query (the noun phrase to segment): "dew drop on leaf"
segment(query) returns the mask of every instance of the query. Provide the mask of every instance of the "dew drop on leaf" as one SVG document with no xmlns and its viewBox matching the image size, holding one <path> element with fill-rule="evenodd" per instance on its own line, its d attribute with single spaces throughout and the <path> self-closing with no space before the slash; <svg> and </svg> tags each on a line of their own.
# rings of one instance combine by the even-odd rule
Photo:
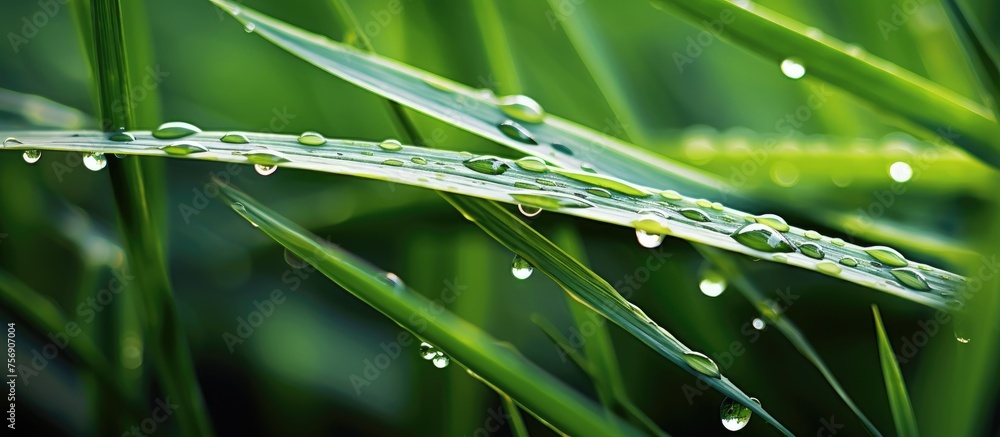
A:
<svg viewBox="0 0 1000 437">
<path fill-rule="evenodd" d="M 89 153 L 84 153 L 82 160 L 86 168 L 92 171 L 99 171 L 103 169 L 107 164 L 107 160 L 104 154 L 99 152 L 91 152 Z"/>
<path fill-rule="evenodd" d="M 498 104 L 500 108 L 504 113 L 513 118 L 528 123 L 539 123 L 543 121 L 545 114 L 540 104 L 530 97 L 522 95 L 513 95 L 500 98 Z"/>
<path fill-rule="evenodd" d="M 257 173 L 263 176 L 267 176 L 275 173 L 277 169 L 277 165 L 271 165 L 255 164 L 254 167 Z"/>
<path fill-rule="evenodd" d="M 28 164 L 33 164 L 39 161 L 41 157 L 41 152 L 38 150 L 27 150 L 23 152 L 22 156 L 25 162 L 30 163 Z"/>
<path fill-rule="evenodd" d="M 485 155 L 463 161 L 463 165 L 468 168 L 479 173 L 490 175 L 499 175 L 504 173 L 510 168 L 509 165 L 499 158 L 493 156 Z"/>
<path fill-rule="evenodd" d="M 537 145 L 537 142 L 525 128 L 510 120 L 507 120 L 498 125 L 499 130 L 507 137 L 520 142 L 532 145 Z"/>
<path fill-rule="evenodd" d="M 389 151 L 397 151 L 402 149 L 402 144 L 398 141 L 394 139 L 387 139 L 379 143 L 379 147 L 384 150 Z"/>
<path fill-rule="evenodd" d="M 233 144 L 248 144 L 249 140 L 246 135 L 239 133 L 231 132 L 226 134 L 222 137 L 220 139 L 221 142 Z"/>
<path fill-rule="evenodd" d="M 162 139 L 175 139 L 202 132 L 201 130 L 195 126 L 184 122 L 168 122 L 162 124 L 155 130 L 151 133 L 155 138 Z"/>
<path fill-rule="evenodd" d="M 740 243 L 748 247 L 765 252 L 794 252 L 795 250 L 789 241 L 780 232 L 769 226 L 759 223 L 752 223 L 744 226 L 732 233 L 731 237 Z"/>
<path fill-rule="evenodd" d="M 446 368 L 450 362 L 450 358 L 441 351 L 437 351 L 436 356 L 432 358 L 432 362 L 435 367 L 441 369 Z"/>
<path fill-rule="evenodd" d="M 511 272 L 515 278 L 523 280 L 531 276 L 533 272 L 533 268 L 528 261 L 519 255 L 515 255 L 512 264 Z"/>
<path fill-rule="evenodd" d="M 431 344 L 426 342 L 422 342 L 419 347 L 419 353 L 421 357 L 425 360 L 431 360 L 436 357 L 438 352 L 436 348 Z"/>
<path fill-rule="evenodd" d="M 720 407 L 720 415 L 723 426 L 730 431 L 738 431 L 742 429 L 748 424 L 752 414 L 751 410 L 747 407 L 736 401 L 727 397 L 722 403 Z M 755 398 L 749 398 L 759 405 L 761 403 Z"/>
<path fill-rule="evenodd" d="M 799 246 L 799 251 L 805 255 L 811 258 L 818 259 L 822 259 L 825 257 L 825 253 L 821 246 L 817 245 L 819 244 L 808 242 L 810 243 L 804 243 Z"/>
<path fill-rule="evenodd" d="M 4 140 L 3 145 L 6 146 L 14 146 L 23 144 L 22 142 L 13 137 L 8 137 Z"/>
<path fill-rule="evenodd" d="M 687 351 L 682 357 L 685 362 L 692 368 L 700 373 L 714 378 L 718 378 L 721 376 L 717 364 L 707 356 L 701 353 L 693 351 Z"/>
<path fill-rule="evenodd" d="M 704 295 L 711 297 L 716 297 L 722 294 L 727 287 L 727 281 L 723 276 L 714 270 L 710 269 L 704 269 L 701 275 L 701 279 L 699 283 L 699 288 Z"/>
<path fill-rule="evenodd" d="M 304 132 L 299 136 L 297 141 L 301 144 L 305 145 L 314 146 L 319 146 L 325 144 L 328 140 L 320 134 L 316 132 Z"/>
<path fill-rule="evenodd" d="M 518 204 L 518 208 L 519 212 L 526 217 L 532 217 L 536 216 L 541 213 L 542 209 L 537 207 Z"/>
</svg>

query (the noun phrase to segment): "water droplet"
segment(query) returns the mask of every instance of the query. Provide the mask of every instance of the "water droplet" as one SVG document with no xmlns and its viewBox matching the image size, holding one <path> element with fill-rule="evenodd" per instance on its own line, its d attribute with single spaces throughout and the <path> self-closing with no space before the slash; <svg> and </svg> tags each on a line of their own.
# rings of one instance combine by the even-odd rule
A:
<svg viewBox="0 0 1000 437">
<path fill-rule="evenodd" d="M 232 153 L 245 156 L 250 163 L 263 165 L 266 166 L 273 166 L 282 163 L 289 162 L 289 160 L 279 153 L 264 149 L 265 150 L 256 150 L 248 152 L 234 152 Z"/>
<path fill-rule="evenodd" d="M 762 214 L 764 215 L 753 216 L 757 223 L 763 224 L 772 228 L 780 232 L 787 232 L 790 228 L 786 221 L 781 217 L 777 215 L 773 214 Z"/>
<path fill-rule="evenodd" d="M 913 174 L 912 169 L 910 165 L 904 162 L 894 162 L 889 168 L 889 172 L 890 176 L 894 181 L 902 183 L 906 182 L 910 180 Z"/>
<path fill-rule="evenodd" d="M 683 198 L 679 193 L 673 190 L 666 190 L 659 193 L 664 198 L 668 200 L 682 200 Z"/>
<path fill-rule="evenodd" d="M 712 202 L 711 202 L 706 199 L 697 199 L 695 202 L 696 205 L 702 208 L 709 209 L 712 207 Z"/>
<path fill-rule="evenodd" d="M 409 160 L 414 163 L 420 165 L 426 165 L 427 161 L 423 158 L 419 157 L 413 157 Z"/>
<path fill-rule="evenodd" d="M 230 132 L 221 137 L 220 141 L 225 143 L 238 144 L 248 144 L 249 140 L 247 136 L 243 134 L 234 132 Z"/>
<path fill-rule="evenodd" d="M 103 169 L 107 164 L 107 159 L 103 153 L 95 152 L 85 153 L 84 152 L 82 160 L 86 168 L 92 171 L 99 171 Z"/>
<path fill-rule="evenodd" d="M 655 248 L 662 244 L 666 234 L 671 231 L 667 226 L 667 217 L 660 211 L 649 209 L 645 209 L 637 212 L 639 216 L 632 224 L 635 228 L 636 236 L 640 245 L 646 248 Z"/>
<path fill-rule="evenodd" d="M 521 182 L 519 181 L 514 183 L 514 186 L 517 188 L 529 190 L 542 190 L 540 189 L 542 188 L 537 185 L 526 182 Z"/>
<path fill-rule="evenodd" d="M 431 344 L 426 342 L 422 342 L 419 347 L 419 353 L 421 357 L 425 360 L 431 360 L 436 357 L 438 352 L 436 348 Z"/>
<path fill-rule="evenodd" d="M 864 249 L 869 255 L 887 265 L 893 267 L 904 267 L 908 265 L 907 261 L 897 250 L 884 246 L 873 246 Z"/>
<path fill-rule="evenodd" d="M 858 260 L 852 257 L 848 256 L 840 259 L 839 262 L 841 264 L 850 267 L 856 267 L 858 264 Z"/>
<path fill-rule="evenodd" d="M 635 231 L 637 239 L 639 243 L 642 247 L 649 248 L 655 248 L 661 245 L 664 240 L 665 236 L 662 234 L 650 233 L 642 229 L 636 229 Z"/>
<path fill-rule="evenodd" d="M 41 157 L 41 152 L 38 150 L 25 150 L 22 156 L 25 162 L 30 163 L 28 164 L 33 164 L 39 161 Z"/>
<path fill-rule="evenodd" d="M 510 120 L 506 120 L 498 126 L 499 130 L 507 137 L 520 142 L 532 145 L 538 145 L 537 141 L 533 138 L 527 130 L 518 124 Z"/>
<path fill-rule="evenodd" d="M 450 362 L 450 358 L 440 351 L 438 351 L 435 357 L 431 360 L 433 364 L 436 368 L 442 369 L 447 367 Z"/>
<path fill-rule="evenodd" d="M 113 133 L 109 136 L 110 141 L 123 142 L 128 142 L 135 141 L 135 137 L 132 133 L 126 132 L 120 132 L 122 131 Z"/>
<path fill-rule="evenodd" d="M 754 318 L 752 321 L 752 326 L 757 330 L 763 330 L 766 326 L 766 324 L 762 319 L 758 318 Z"/>
<path fill-rule="evenodd" d="M 463 161 L 464 166 L 472 170 L 483 174 L 492 175 L 500 175 L 507 171 L 511 167 L 503 160 L 494 156 L 484 155 Z"/>
<path fill-rule="evenodd" d="M 749 422 L 752 412 L 749 408 L 734 400 L 727 397 L 722 403 L 720 407 L 720 415 L 723 426 L 730 431 L 738 431 L 744 428 Z M 760 402 L 755 398 L 749 398 L 753 401 L 760 405 Z"/>
<path fill-rule="evenodd" d="M 927 271 L 931 271 L 931 269 L 928 265 L 922 264 L 918 264 L 917 267 L 921 270 Z"/>
<path fill-rule="evenodd" d="M 813 230 L 806 230 L 803 235 L 807 238 L 814 240 L 820 240 L 821 238 L 821 234 Z"/>
<path fill-rule="evenodd" d="M 159 147 L 159 150 L 163 151 L 168 154 L 180 156 L 206 152 L 209 150 L 199 143 L 191 141 L 178 141 L 173 143 Z"/>
<path fill-rule="evenodd" d="M 175 139 L 202 132 L 201 130 L 195 126 L 184 122 L 168 122 L 162 124 L 155 130 L 151 133 L 155 138 L 162 139 Z"/>
<path fill-rule="evenodd" d="M 693 351 L 687 351 L 682 357 L 685 362 L 693 369 L 707 376 L 718 378 L 721 376 L 717 364 L 707 356 L 701 353 Z"/>
<path fill-rule="evenodd" d="M 513 259 L 512 266 L 512 273 L 515 278 L 522 280 L 529 278 L 533 272 L 533 268 L 528 261 L 523 258 L 519 255 L 515 255 Z"/>
<path fill-rule="evenodd" d="M 534 217 L 541 213 L 542 209 L 537 207 L 521 205 L 519 203 L 518 208 L 519 212 L 526 217 Z"/>
<path fill-rule="evenodd" d="M 247 33 L 253 33 L 256 27 L 255 23 L 250 22 L 245 25 L 244 30 Z"/>
<path fill-rule="evenodd" d="M 8 137 L 4 140 L 3 145 L 6 146 L 14 146 L 23 144 L 22 142 L 13 137 Z"/>
<path fill-rule="evenodd" d="M 719 202 L 712 202 L 711 204 L 711 208 L 718 211 L 723 211 L 724 209 L 724 205 L 723 205 Z"/>
<path fill-rule="evenodd" d="M 710 217 L 706 213 L 699 209 L 693 208 L 682 208 L 679 212 L 686 218 L 700 222 L 706 222 L 710 221 Z"/>
<path fill-rule="evenodd" d="M 541 159 L 533 156 L 524 157 L 515 161 L 516 165 L 524 170 L 539 173 L 543 173 L 548 171 L 548 167 L 546 163 Z"/>
<path fill-rule="evenodd" d="M 626 195 L 636 197 L 647 197 L 651 195 L 643 189 L 632 185 L 624 181 L 596 174 L 569 171 L 553 167 L 552 171 L 568 178 L 593 185 L 600 188 L 617 192 Z"/>
<path fill-rule="evenodd" d="M 590 187 L 585 189 L 585 191 L 591 194 L 599 197 L 608 198 L 612 197 L 611 193 L 606 189 L 594 187 Z"/>
<path fill-rule="evenodd" d="M 389 284 L 394 288 L 398 290 L 404 290 L 406 286 L 402 280 L 399 276 L 391 272 L 387 272 L 385 277 Z"/>
<path fill-rule="evenodd" d="M 402 149 L 402 144 L 398 141 L 394 139 L 386 139 L 379 144 L 380 148 L 387 151 L 397 151 Z"/>
<path fill-rule="evenodd" d="M 257 173 L 263 176 L 267 176 L 275 173 L 277 169 L 277 165 L 271 165 L 255 164 L 254 167 Z"/>
<path fill-rule="evenodd" d="M 822 247 L 815 243 L 804 243 L 799 246 L 799 250 L 805 255 L 811 258 L 818 259 L 822 259 L 825 257 L 825 253 Z"/>
<path fill-rule="evenodd" d="M 305 132 L 300 135 L 297 140 L 300 144 L 312 146 L 317 146 L 324 145 L 328 140 L 322 135 L 316 132 L 309 132 Z"/>
<path fill-rule="evenodd" d="M 761 223 L 754 223 L 745 225 L 731 234 L 731 237 L 740 243 L 748 247 L 761 251 L 774 253 L 779 252 L 795 252 L 794 248 L 784 235 L 783 235 L 775 229 Z"/>
<path fill-rule="evenodd" d="M 593 207 L 593 204 L 576 196 L 559 193 L 548 192 L 544 191 L 521 191 L 508 194 L 518 203 L 541 208 L 553 210 L 557 210 L 561 208 L 584 208 Z"/>
<path fill-rule="evenodd" d="M 404 162 L 399 160 L 393 159 L 388 159 L 381 162 L 382 165 L 386 165 L 390 166 L 401 167 L 404 165 Z"/>
<path fill-rule="evenodd" d="M 837 246 L 845 246 L 845 243 L 843 239 L 839 238 L 834 238 L 830 240 L 831 243 Z"/>
<path fill-rule="evenodd" d="M 257 223 L 252 220 L 247 210 L 243 204 L 239 202 L 233 202 L 231 205 L 232 209 L 243 217 L 255 228 L 259 227 Z"/>
<path fill-rule="evenodd" d="M 596 174 L 597 172 L 591 165 L 586 163 L 582 163 L 580 166 L 581 170 L 585 172 L 591 173 L 595 173 Z"/>
<path fill-rule="evenodd" d="M 361 151 L 360 154 L 366 156 L 374 156 L 374 153 L 370 151 Z"/>
<path fill-rule="evenodd" d="M 830 261 L 821 261 L 816 266 L 817 270 L 823 273 L 834 276 L 838 275 L 842 272 L 842 268 L 836 264 Z"/>
<path fill-rule="evenodd" d="M 540 179 L 536 179 L 536 182 L 542 185 L 549 186 L 556 186 L 556 183 L 552 181 L 545 179 L 544 179 L 538 178 Z"/>
<path fill-rule="evenodd" d="M 307 267 L 308 263 L 303 260 L 303 259 L 293 252 L 286 248 L 284 250 L 284 259 L 287 264 L 291 267 L 295 269 L 301 269 Z"/>
<path fill-rule="evenodd" d="M 569 155 L 573 155 L 573 150 L 568 147 L 564 145 L 556 143 L 552 143 L 550 146 L 557 151 L 564 154 Z"/>
<path fill-rule="evenodd" d="M 727 281 L 721 274 L 711 269 L 705 269 L 702 273 L 702 278 L 699 284 L 700 291 L 707 296 L 712 297 L 716 297 L 722 294 L 727 287 Z"/>
<path fill-rule="evenodd" d="M 794 79 L 799 79 L 805 75 L 806 71 L 805 67 L 800 63 L 793 59 L 789 58 L 782 61 L 780 67 L 783 74 L 787 77 Z"/>
<path fill-rule="evenodd" d="M 917 270 L 909 268 L 897 268 L 890 270 L 890 273 L 905 285 L 911 288 L 922 291 L 929 291 L 931 288 L 922 274 Z"/>
<path fill-rule="evenodd" d="M 513 95 L 503 97 L 499 100 L 498 104 L 501 110 L 509 116 L 526 123 L 541 123 L 544 119 L 545 113 L 541 106 L 532 98 L 522 95 Z"/>
</svg>

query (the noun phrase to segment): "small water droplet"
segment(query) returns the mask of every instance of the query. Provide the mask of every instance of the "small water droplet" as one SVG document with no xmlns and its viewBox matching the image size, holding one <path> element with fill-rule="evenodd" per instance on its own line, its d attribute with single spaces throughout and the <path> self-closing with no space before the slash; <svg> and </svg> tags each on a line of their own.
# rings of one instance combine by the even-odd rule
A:
<svg viewBox="0 0 1000 437">
<path fill-rule="evenodd" d="M 557 143 L 552 143 L 550 146 L 555 150 L 563 154 L 569 155 L 573 155 L 573 150 L 568 147 L 564 145 Z"/>
<path fill-rule="evenodd" d="M 386 272 L 385 277 L 389 284 L 394 288 L 398 290 L 402 290 L 406 287 L 404 283 L 401 278 L 397 275 L 391 272 Z"/>
<path fill-rule="evenodd" d="M 420 165 L 426 165 L 427 161 L 423 158 L 419 157 L 413 157 L 409 160 L 414 163 Z"/>
<path fill-rule="evenodd" d="M 795 252 L 794 248 L 784 235 L 769 226 L 759 223 L 753 223 L 745 225 L 731 234 L 731 237 L 738 242 L 746 246 L 760 251 L 773 253 L 780 252 Z"/>
<path fill-rule="evenodd" d="M 908 265 L 908 261 L 896 250 L 885 246 L 872 246 L 864 249 L 864 251 L 874 258 L 891 267 L 904 267 Z"/>
<path fill-rule="evenodd" d="M 484 155 L 482 156 L 476 157 L 463 161 L 464 166 L 472 170 L 483 174 L 492 175 L 499 175 L 504 173 L 510 168 L 508 164 L 501 159 L 494 156 Z"/>
<path fill-rule="evenodd" d="M 221 137 L 220 141 L 225 143 L 238 144 L 248 144 L 249 140 L 247 136 L 243 134 L 234 132 L 230 132 Z"/>
<path fill-rule="evenodd" d="M 679 193 L 673 190 L 666 190 L 659 193 L 664 198 L 668 200 L 672 200 L 676 201 L 678 200 L 682 200 L 683 198 Z"/>
<path fill-rule="evenodd" d="M 843 239 L 839 238 L 834 238 L 830 240 L 831 243 L 837 246 L 845 246 L 845 242 Z"/>
<path fill-rule="evenodd" d="M 8 137 L 4 140 L 3 145 L 6 146 L 14 146 L 23 144 L 22 142 L 13 137 Z"/>
<path fill-rule="evenodd" d="M 515 161 L 515 164 L 522 169 L 533 172 L 539 173 L 543 173 L 548 171 L 548 167 L 546 163 L 541 159 L 533 156 L 527 156 L 529 157 L 524 157 Z"/>
<path fill-rule="evenodd" d="M 711 204 L 711 208 L 718 211 L 723 211 L 724 209 L 724 205 L 719 202 L 712 202 Z"/>
<path fill-rule="evenodd" d="M 532 98 L 522 95 L 513 95 L 500 98 L 498 104 L 501 110 L 509 116 L 520 121 L 528 123 L 541 123 L 544 119 L 545 113 L 541 106 Z"/>
<path fill-rule="evenodd" d="M 691 208 L 682 208 L 679 212 L 685 217 L 692 220 L 700 222 L 710 222 L 710 217 L 706 213 L 699 209 Z"/>
<path fill-rule="evenodd" d="M 511 270 L 514 277 L 518 279 L 524 280 L 531 276 L 533 272 L 533 268 L 528 261 L 519 255 L 515 255 L 513 259 L 512 266 Z"/>
<path fill-rule="evenodd" d="M 749 408 L 738 402 L 732 399 L 727 397 L 722 403 L 720 407 L 720 415 L 723 426 L 730 431 L 738 431 L 744 428 L 749 422 L 752 412 Z M 749 398 L 753 401 L 760 405 L 760 402 L 755 398 Z"/>
<path fill-rule="evenodd" d="M 247 33 L 253 33 L 256 27 L 255 23 L 250 22 L 245 25 L 244 30 Z"/>
<path fill-rule="evenodd" d="M 610 198 L 612 197 L 611 193 L 607 190 L 602 188 L 595 187 L 585 188 L 585 191 L 593 195 L 604 198 Z"/>
<path fill-rule="evenodd" d="M 762 319 L 758 318 L 754 318 L 752 321 L 752 326 L 757 330 L 763 330 L 766 326 L 766 324 Z"/>
<path fill-rule="evenodd" d="M 263 176 L 267 176 L 275 173 L 277 169 L 277 165 L 271 165 L 255 164 L 254 167 L 257 173 Z"/>
<path fill-rule="evenodd" d="M 128 142 L 135 141 L 135 137 L 132 133 L 120 131 L 113 133 L 109 136 L 110 141 L 123 142 Z"/>
<path fill-rule="evenodd" d="M 780 67 L 783 74 L 787 77 L 794 79 L 800 79 L 805 75 L 806 71 L 805 67 L 795 59 L 790 58 L 782 61 Z"/>
<path fill-rule="evenodd" d="M 438 351 L 435 357 L 431 360 L 433 364 L 436 368 L 442 369 L 447 367 L 450 362 L 450 358 L 442 352 Z"/>
<path fill-rule="evenodd" d="M 33 164 L 39 161 L 41 157 L 41 152 L 38 150 L 25 150 L 22 155 L 24 161 L 30 164 Z"/>
<path fill-rule="evenodd" d="M 82 160 L 86 168 L 92 171 L 99 171 L 103 169 L 107 164 L 107 159 L 103 153 L 95 152 L 85 153 L 84 152 Z"/>
<path fill-rule="evenodd" d="M 507 137 L 520 142 L 532 145 L 537 145 L 537 142 L 524 127 L 510 120 L 506 120 L 498 126 L 499 130 Z"/>
<path fill-rule="evenodd" d="M 762 214 L 764 215 L 753 216 L 757 223 L 760 223 L 770 227 L 780 232 L 787 232 L 790 228 L 786 221 L 781 217 L 777 215 L 773 214 Z"/>
<path fill-rule="evenodd" d="M 586 163 L 581 163 L 580 167 L 582 171 L 595 174 L 598 173 L 590 164 Z"/>
<path fill-rule="evenodd" d="M 706 199 L 696 199 L 695 204 L 699 207 L 706 209 L 708 209 L 712 208 L 712 202 L 711 202 Z"/>
<path fill-rule="evenodd" d="M 805 255 L 811 258 L 818 259 L 822 259 L 825 257 L 825 253 L 822 247 L 815 243 L 804 243 L 799 246 L 799 250 Z"/>
<path fill-rule="evenodd" d="M 168 122 L 160 125 L 152 134 L 155 138 L 162 139 L 176 139 L 202 132 L 201 129 L 188 123 L 182 122 Z"/>
<path fill-rule="evenodd" d="M 192 141 L 179 141 L 159 147 L 160 150 L 171 155 L 183 156 L 198 153 L 208 152 L 208 149 L 199 143 Z"/>
<path fill-rule="evenodd" d="M 300 135 L 297 140 L 300 144 L 312 146 L 319 146 L 324 144 L 328 141 L 324 136 L 316 132 L 310 132 L 305 132 Z"/>
<path fill-rule="evenodd" d="M 383 161 L 380 164 L 385 165 L 397 167 L 402 167 L 404 164 L 404 162 L 396 159 L 387 159 Z"/>
<path fill-rule="evenodd" d="M 518 203 L 552 210 L 557 210 L 561 208 L 589 208 L 595 205 L 576 196 L 559 193 L 548 192 L 544 191 L 520 191 L 508 194 Z"/>
<path fill-rule="evenodd" d="M 856 267 L 858 264 L 858 260 L 852 257 L 848 256 L 840 259 L 839 262 L 841 264 L 850 267 Z"/>
<path fill-rule="evenodd" d="M 889 168 L 889 172 L 890 176 L 894 181 L 902 183 L 906 182 L 910 180 L 913 174 L 912 169 L 910 165 L 904 162 L 894 162 Z"/>
<path fill-rule="evenodd" d="M 436 348 L 431 344 L 426 342 L 422 342 L 419 347 L 419 353 L 421 357 L 425 360 L 431 360 L 436 357 L 438 352 Z"/>
<path fill-rule="evenodd" d="M 518 208 L 519 212 L 526 217 L 534 217 L 540 214 L 542 210 L 541 208 L 531 206 L 521 205 L 519 203 Z"/>
<path fill-rule="evenodd" d="M 379 143 L 379 147 L 384 150 L 389 151 L 397 151 L 402 149 L 402 144 L 398 141 L 394 139 L 387 139 Z"/>
<path fill-rule="evenodd" d="M 714 378 L 718 378 L 721 376 L 717 364 L 707 356 L 701 353 L 693 351 L 686 351 L 682 357 L 685 362 L 692 368 L 700 373 Z"/>
<path fill-rule="evenodd" d="M 902 283 L 910 288 L 922 291 L 929 291 L 931 288 L 922 274 L 917 270 L 909 268 L 897 268 L 890 270 L 890 273 L 898 279 Z"/>
<path fill-rule="evenodd" d="M 699 283 L 699 288 L 702 293 L 710 297 L 716 297 L 722 294 L 727 287 L 727 281 L 721 274 L 711 269 L 705 269 L 701 275 L 701 280 Z"/>
<path fill-rule="evenodd" d="M 823 273 L 834 276 L 838 275 L 842 272 L 842 268 L 836 264 L 830 261 L 821 261 L 816 266 L 817 270 Z"/>
<path fill-rule="evenodd" d="M 820 240 L 821 238 L 821 234 L 813 230 L 806 230 L 803 235 L 807 238 L 813 240 Z"/>
</svg>

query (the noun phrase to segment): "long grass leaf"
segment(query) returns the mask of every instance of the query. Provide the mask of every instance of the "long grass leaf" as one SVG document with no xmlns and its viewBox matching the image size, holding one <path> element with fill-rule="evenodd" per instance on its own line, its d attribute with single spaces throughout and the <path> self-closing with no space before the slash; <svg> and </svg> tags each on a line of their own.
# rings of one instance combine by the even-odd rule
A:
<svg viewBox="0 0 1000 437">
<path fill-rule="evenodd" d="M 872 305 L 878 340 L 878 347 L 881 366 L 893 419 L 898 435 L 906 437 L 919 435 L 913 411 L 902 375 L 897 362 L 895 353 L 888 339 L 877 306 Z"/>
</svg>

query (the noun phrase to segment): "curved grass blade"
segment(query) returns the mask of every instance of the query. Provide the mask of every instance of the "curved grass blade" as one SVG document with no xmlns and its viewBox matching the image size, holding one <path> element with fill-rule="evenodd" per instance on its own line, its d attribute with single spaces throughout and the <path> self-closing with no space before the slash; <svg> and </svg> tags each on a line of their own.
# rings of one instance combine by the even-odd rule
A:
<svg viewBox="0 0 1000 437">
<path fill-rule="evenodd" d="M 869 53 L 861 52 L 845 43 L 829 36 L 809 36 L 807 26 L 751 1 L 699 0 L 654 0 L 654 4 L 670 8 L 700 24 L 728 16 L 725 32 L 729 41 L 741 45 L 774 62 L 776 72 L 783 61 L 791 59 L 805 68 L 806 74 L 825 81 L 934 132 L 953 129 L 962 135 L 955 142 L 994 167 L 1000 166 L 1000 126 L 989 109 L 916 74 Z"/>
<path fill-rule="evenodd" d="M 697 361 L 712 369 L 708 375 L 693 364 L 691 357 L 697 353 L 682 343 L 666 330 L 658 325 L 640 309 L 620 295 L 611 285 L 504 209 L 495 203 L 472 198 L 444 194 L 445 198 L 461 211 L 464 215 L 506 247 L 525 259 L 533 266 L 547 275 L 565 290 L 573 298 L 622 328 L 681 368 L 691 373 L 721 393 L 744 404 L 786 435 L 792 435 L 789 431 L 728 379 L 719 373 L 716 365 L 707 358 Z"/>
<path fill-rule="evenodd" d="M 576 435 L 642 435 L 624 421 L 602 414 L 598 406 L 539 368 L 518 353 L 472 324 L 446 310 L 432 316 L 426 311 L 433 303 L 418 293 L 387 279 L 386 273 L 351 254 L 320 239 L 287 219 L 264 207 L 251 197 L 221 182 L 220 189 L 234 210 L 277 242 L 304 260 L 345 289 L 401 326 L 447 353 L 449 357 L 516 400 L 527 409 L 541 416 L 564 432 Z"/>
<path fill-rule="evenodd" d="M 68 129 L 79 129 L 84 128 L 93 123 L 90 116 L 74 108 L 61 104 L 40 96 L 21 93 L 14 91 L 0 88 L 0 112 L 9 113 L 23 118 L 25 122 L 32 126 Z"/>
<path fill-rule="evenodd" d="M 697 170 L 637 148 L 552 115 L 542 114 L 538 117 L 518 117 L 504 112 L 500 100 L 490 92 L 482 92 L 401 63 L 310 33 L 247 8 L 224 0 L 212 0 L 244 24 L 253 23 L 255 33 L 322 69 L 369 91 L 468 131 L 527 154 L 536 155 L 567 169 L 581 169 L 584 165 L 621 178 L 633 177 L 703 196 L 724 191 L 724 185 L 714 177 Z M 498 126 L 509 120 L 519 124 L 532 139 L 526 142 L 505 134 Z"/>
<path fill-rule="evenodd" d="M 872 305 L 878 340 L 878 346 L 881 366 L 891 411 L 898 435 L 903 436 L 919 436 L 913 411 L 902 375 L 895 357 L 895 353 L 887 337 L 877 306 Z"/>
<path fill-rule="evenodd" d="M 763 292 L 745 275 L 735 259 L 725 253 L 714 248 L 698 244 L 694 244 L 695 249 L 715 265 L 744 296 L 766 318 L 768 323 L 778 329 L 801 354 L 817 368 L 829 384 L 860 420 L 870 435 L 875 436 L 882 435 L 873 424 L 856 405 L 816 351 L 795 324 L 780 312 L 771 307 Z"/>
<path fill-rule="evenodd" d="M 998 104 L 1000 104 L 1000 67 L 998 53 L 988 35 L 976 21 L 974 16 L 956 0 L 942 0 L 942 4 L 955 25 L 955 30 L 962 44 L 966 49 L 965 54 L 972 66 L 983 90 L 984 98 L 993 110 L 995 118 L 998 113 Z"/>
<path fill-rule="evenodd" d="M 244 134 L 248 143 L 223 142 L 224 132 L 200 132 L 178 139 L 157 139 L 149 132 L 129 132 L 136 139 L 126 142 L 111 141 L 108 134 L 85 132 L 0 132 L 11 137 L 0 150 L 50 150 L 160 156 L 295 168 L 383 180 L 496 201 L 526 205 L 633 228 L 652 234 L 668 235 L 755 257 L 820 272 L 942 310 L 960 306 L 964 279 L 953 273 L 909 261 L 892 249 L 878 247 L 866 248 L 786 224 L 779 216 L 756 216 L 702 199 L 687 198 L 673 191 L 661 191 L 591 172 L 572 172 L 545 165 L 531 157 L 515 161 L 452 151 L 394 145 L 387 150 L 377 143 L 343 140 L 327 140 L 323 146 L 302 146 L 293 136 L 269 134 Z M 819 258 L 802 253 L 802 247 L 819 247 Z"/>
</svg>

